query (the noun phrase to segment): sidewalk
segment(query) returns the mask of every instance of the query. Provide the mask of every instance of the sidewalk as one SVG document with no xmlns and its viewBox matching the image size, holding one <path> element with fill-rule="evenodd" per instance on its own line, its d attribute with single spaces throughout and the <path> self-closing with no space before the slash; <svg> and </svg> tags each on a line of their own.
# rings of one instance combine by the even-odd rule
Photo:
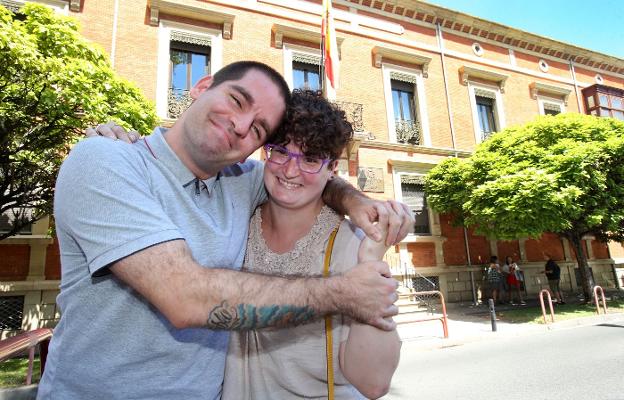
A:
<svg viewBox="0 0 624 400">
<path fill-rule="evenodd" d="M 544 324 L 528 323 L 512 323 L 496 320 L 497 331 L 493 333 L 489 310 L 486 305 L 475 306 L 469 303 L 449 303 L 447 307 L 448 328 L 449 338 L 444 340 L 442 324 L 439 320 L 411 323 L 399 323 L 397 330 L 403 342 L 410 342 L 410 346 L 415 346 L 420 349 L 432 349 L 457 346 L 467 343 L 478 341 L 548 332 L 549 330 L 566 329 L 578 326 L 586 326 L 613 321 L 619 319 L 624 321 L 624 313 L 612 313 L 565 320 L 557 322 L 555 309 L 555 323 Z M 540 308 L 538 300 L 532 300 L 525 306 L 502 305 L 497 308 L 497 312 L 523 307 Z"/>
</svg>

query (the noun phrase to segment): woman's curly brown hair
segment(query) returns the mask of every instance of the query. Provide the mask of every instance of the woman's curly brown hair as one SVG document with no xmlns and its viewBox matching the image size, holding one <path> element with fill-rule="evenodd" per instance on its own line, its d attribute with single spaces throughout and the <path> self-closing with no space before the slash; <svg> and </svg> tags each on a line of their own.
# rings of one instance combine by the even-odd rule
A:
<svg viewBox="0 0 624 400">
<path fill-rule="evenodd" d="M 353 135 L 353 129 L 351 123 L 347 121 L 344 112 L 321 96 L 320 92 L 295 89 L 292 94 L 291 103 L 284 120 L 271 139 L 270 143 L 285 146 L 291 142 L 300 147 L 302 153 L 311 156 L 335 160 L 339 158 L 343 150 Z"/>
</svg>

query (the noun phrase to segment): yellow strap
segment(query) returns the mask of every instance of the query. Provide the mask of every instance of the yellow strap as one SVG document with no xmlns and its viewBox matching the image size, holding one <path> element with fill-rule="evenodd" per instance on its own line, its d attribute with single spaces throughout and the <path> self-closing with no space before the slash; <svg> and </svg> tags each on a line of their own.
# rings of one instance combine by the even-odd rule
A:
<svg viewBox="0 0 624 400">
<path fill-rule="evenodd" d="M 328 400 L 334 400 L 334 384 L 333 361 L 333 349 L 332 326 L 332 321 L 331 316 L 326 316 L 325 319 L 326 346 L 327 366 L 327 376 Z M 329 277 L 331 256 L 334 242 L 338 230 L 338 226 L 331 232 L 326 250 L 324 260 L 323 277 Z"/>
</svg>

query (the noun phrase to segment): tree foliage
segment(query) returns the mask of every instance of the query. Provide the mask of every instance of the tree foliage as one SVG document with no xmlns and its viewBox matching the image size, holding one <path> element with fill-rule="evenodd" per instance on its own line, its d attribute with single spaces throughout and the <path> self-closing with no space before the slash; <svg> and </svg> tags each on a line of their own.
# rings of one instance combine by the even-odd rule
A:
<svg viewBox="0 0 624 400">
<path fill-rule="evenodd" d="M 73 19 L 59 15 L 48 7 L 27 3 L 16 16 L 0 5 L 0 214 L 12 213 L 16 215 L 12 231 L 0 234 L 0 239 L 12 235 L 31 222 L 51 211 L 54 184 L 59 167 L 70 146 L 78 139 L 85 128 L 102 121 L 113 120 L 125 127 L 131 127 L 147 135 L 157 120 L 153 105 L 147 101 L 133 84 L 116 76 L 103 50 L 78 34 L 78 25 Z"/>
<path fill-rule="evenodd" d="M 573 244 L 584 281 L 583 287 L 586 297 L 592 285 L 585 256 L 581 248 L 581 238 L 585 235 L 592 235 L 601 240 L 624 240 L 624 123 L 616 120 L 571 113 L 541 117 L 526 125 L 508 128 L 494 135 L 479 146 L 471 157 L 466 159 L 448 159 L 431 170 L 426 179 L 426 190 L 428 202 L 435 211 L 452 214 L 458 224 L 474 227 L 476 232 L 497 239 L 510 240 L 525 237 L 538 237 L 545 232 L 553 232 L 569 239 Z"/>
</svg>

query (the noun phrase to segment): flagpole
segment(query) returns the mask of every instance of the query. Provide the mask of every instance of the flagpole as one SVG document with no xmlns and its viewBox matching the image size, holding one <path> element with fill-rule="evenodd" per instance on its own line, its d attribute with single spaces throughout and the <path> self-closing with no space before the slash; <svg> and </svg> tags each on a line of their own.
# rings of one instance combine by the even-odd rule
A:
<svg viewBox="0 0 624 400">
<path fill-rule="evenodd" d="M 321 92 L 323 97 L 326 97 L 325 88 L 325 67 L 324 69 L 325 63 L 325 49 L 326 29 L 325 22 L 326 24 L 325 17 L 325 8 L 323 5 L 323 9 L 321 15 L 322 22 L 321 23 L 321 40 L 320 44 L 321 58 L 319 68 L 319 88 Z"/>
</svg>

